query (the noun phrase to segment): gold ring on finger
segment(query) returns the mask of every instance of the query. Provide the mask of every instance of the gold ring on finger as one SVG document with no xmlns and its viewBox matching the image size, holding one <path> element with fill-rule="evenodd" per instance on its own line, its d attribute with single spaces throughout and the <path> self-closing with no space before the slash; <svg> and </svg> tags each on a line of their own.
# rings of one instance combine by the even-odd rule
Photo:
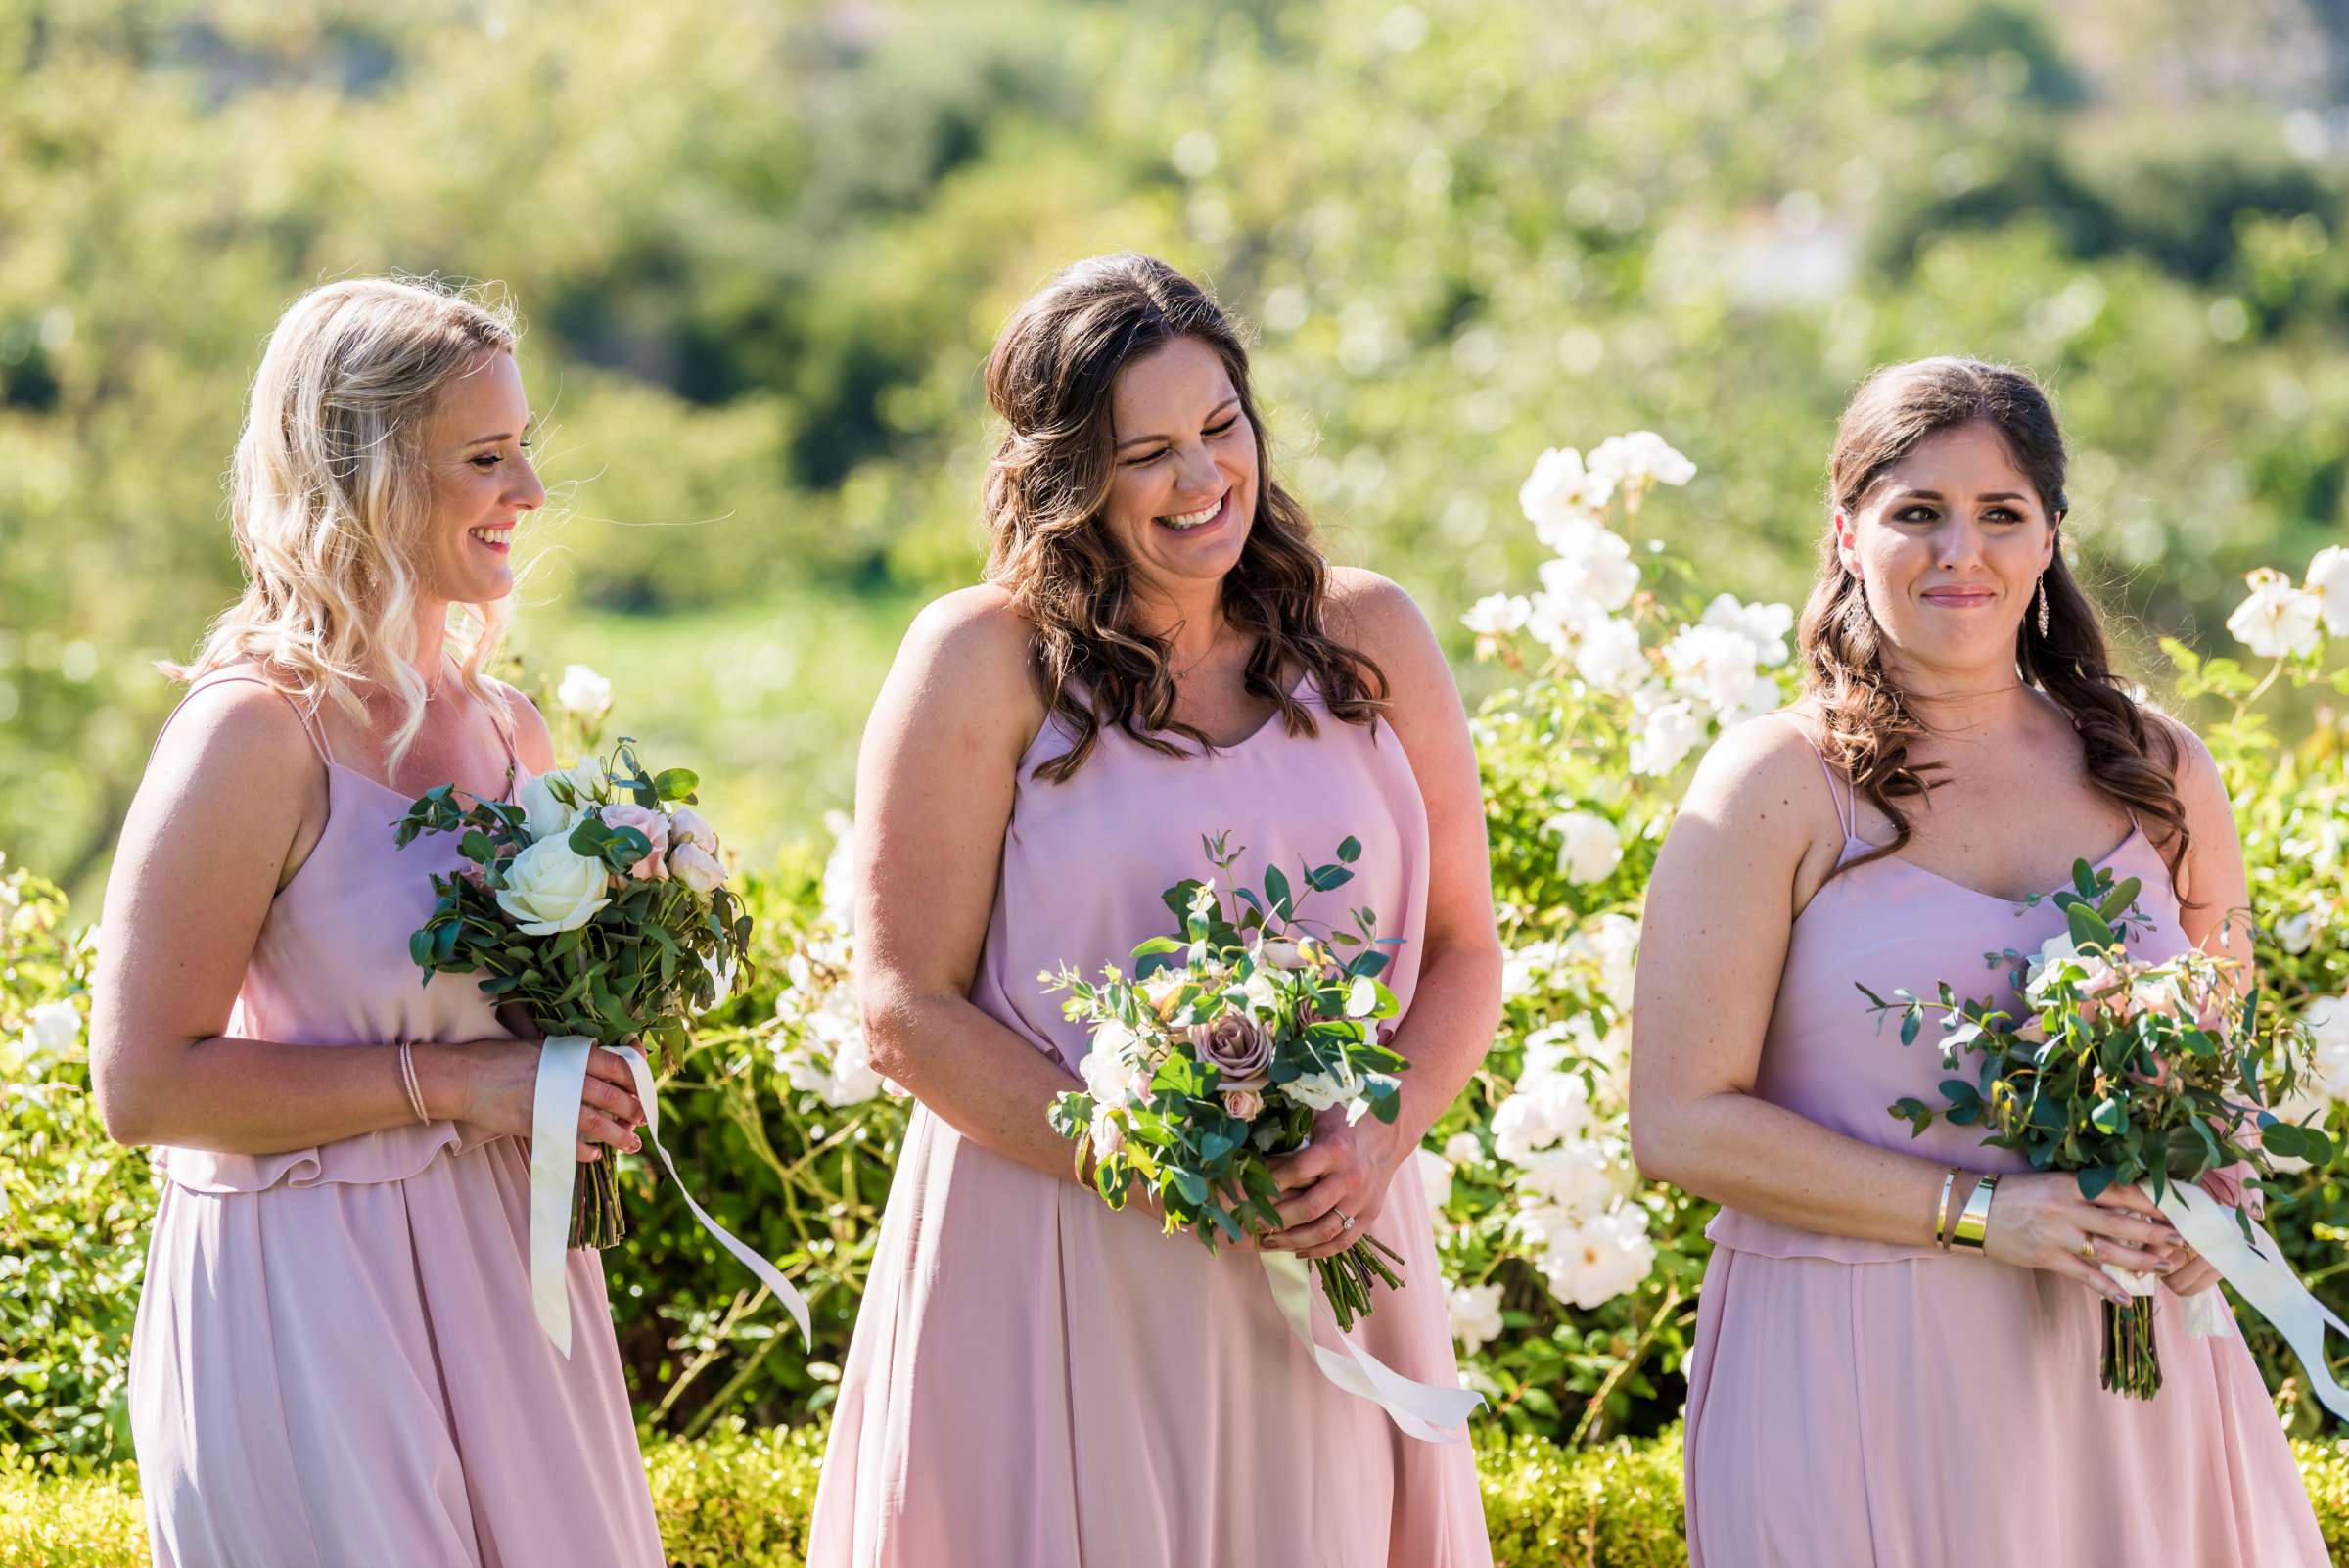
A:
<svg viewBox="0 0 2349 1568">
<path fill-rule="evenodd" d="M 2085 1236 L 2081 1244 L 2080 1251 L 2082 1258 L 2092 1263 L 2096 1262 L 2096 1244 L 2094 1236 Z"/>
</svg>

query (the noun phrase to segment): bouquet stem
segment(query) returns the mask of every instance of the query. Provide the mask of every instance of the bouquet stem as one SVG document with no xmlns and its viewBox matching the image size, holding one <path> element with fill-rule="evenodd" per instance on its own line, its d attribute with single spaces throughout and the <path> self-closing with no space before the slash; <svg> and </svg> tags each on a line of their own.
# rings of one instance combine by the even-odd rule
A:
<svg viewBox="0 0 2349 1568">
<path fill-rule="evenodd" d="M 2158 1392 L 2162 1382 L 2154 1332 L 2154 1300 L 2150 1297 L 2135 1297 L 2126 1307 L 2110 1302 L 2101 1303 L 2102 1326 L 2101 1387 L 2124 1397 L 2150 1399 Z"/>
<path fill-rule="evenodd" d="M 1375 1281 L 1395 1290 L 1403 1287 L 1402 1275 L 1390 1265 L 1403 1263 L 1402 1256 L 1374 1237 L 1366 1235 L 1345 1251 L 1314 1262 L 1341 1332 L 1349 1332 L 1355 1321 L 1371 1311 L 1370 1290 Z"/>
<path fill-rule="evenodd" d="M 606 1147 L 598 1160 L 581 1164 L 576 1179 L 568 1248 L 601 1250 L 616 1245 L 626 1233 L 617 1183 L 616 1151 Z"/>
</svg>

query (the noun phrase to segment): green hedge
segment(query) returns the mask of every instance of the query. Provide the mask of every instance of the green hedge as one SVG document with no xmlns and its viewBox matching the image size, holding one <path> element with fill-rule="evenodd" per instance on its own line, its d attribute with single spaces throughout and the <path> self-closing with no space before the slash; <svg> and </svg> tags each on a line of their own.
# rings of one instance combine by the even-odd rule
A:
<svg viewBox="0 0 2349 1568">
<path fill-rule="evenodd" d="M 1653 1440 L 1628 1440 L 1572 1453 L 1536 1436 L 1492 1434 L 1480 1442 L 1479 1466 L 1497 1568 L 1685 1568 L 1679 1427 Z M 789 1429 L 721 1431 L 698 1440 L 658 1442 L 646 1453 L 662 1534 L 674 1568 L 804 1568 L 806 1532 L 822 1453 L 822 1426 Z M 88 1478 L 61 1479 L 0 1453 L 0 1568 L 130 1568 L 148 1563 L 133 1467 L 125 1466 Z M 2349 1451 L 2334 1443 L 2294 1445 L 2333 1561 L 2349 1563 Z"/>
</svg>

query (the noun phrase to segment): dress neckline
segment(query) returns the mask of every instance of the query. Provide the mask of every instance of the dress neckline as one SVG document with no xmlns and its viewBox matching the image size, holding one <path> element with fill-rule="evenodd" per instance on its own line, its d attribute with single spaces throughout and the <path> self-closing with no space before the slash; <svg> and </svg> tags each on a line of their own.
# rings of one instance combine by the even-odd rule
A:
<svg viewBox="0 0 2349 1568">
<path fill-rule="evenodd" d="M 1884 862 L 1896 863 L 1926 877 L 1981 900 L 1999 903 L 2011 908 L 2021 906 L 2025 900 L 1982 891 L 1899 854 L 1882 856 Z M 2142 825 L 2133 820 L 2131 831 L 2111 851 L 2092 864 L 2092 869 L 2100 870 L 2113 864 L 2142 837 Z M 1865 853 L 1882 848 L 1855 835 L 1847 835 L 1844 853 L 1838 867 L 1850 859 L 1855 848 Z M 2043 890 L 2041 898 L 2062 889 Z M 1818 901 L 1816 893 L 1811 902 Z"/>
</svg>

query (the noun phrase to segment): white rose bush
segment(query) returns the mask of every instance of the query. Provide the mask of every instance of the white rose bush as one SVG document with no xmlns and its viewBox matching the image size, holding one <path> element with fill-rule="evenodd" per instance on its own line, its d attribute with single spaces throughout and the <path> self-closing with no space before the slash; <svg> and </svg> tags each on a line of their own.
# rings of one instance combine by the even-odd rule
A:
<svg viewBox="0 0 2349 1568">
<path fill-rule="evenodd" d="M 716 833 L 692 808 L 699 778 L 684 768 L 646 772 L 631 740 L 623 739 L 607 760 L 525 779 L 514 802 L 462 801 L 451 784 L 418 798 L 396 825 L 394 840 L 401 848 L 425 835 L 457 834 L 464 868 L 430 880 L 438 897 L 432 917 L 410 939 L 411 958 L 425 973 L 478 976 L 479 990 L 501 1006 L 517 1006 L 543 1035 L 583 1037 L 612 1047 L 638 1042 L 673 1052 L 687 1043 L 687 1021 L 753 984 L 750 916 L 726 882 Z M 590 1162 L 577 1175 L 569 1246 L 610 1248 L 626 1233 L 612 1159 Z"/>
<path fill-rule="evenodd" d="M 1634 1423 L 1635 1407 L 1658 1401 L 1686 1348 L 1710 1207 L 1639 1180 L 1628 1148 L 1628 1025 L 1640 896 L 1690 762 L 1722 729 L 1781 706 L 1792 692 L 1792 608 L 1690 590 L 1686 567 L 1638 536 L 1641 515 L 1662 491 L 1692 481 L 1696 466 L 1654 432 L 1631 432 L 1589 449 L 1545 451 L 1519 494 L 1520 509 L 1543 550 L 1530 592 L 1491 594 L 1463 616 L 1479 660 L 1501 666 L 1516 682 L 1483 704 L 1471 722 L 1481 761 L 1505 957 L 1503 1029 L 1485 1069 L 1429 1138 L 1452 1176 L 1439 1198 L 1430 1184 L 1464 1375 L 1515 1428 L 1580 1439 Z"/>
</svg>

